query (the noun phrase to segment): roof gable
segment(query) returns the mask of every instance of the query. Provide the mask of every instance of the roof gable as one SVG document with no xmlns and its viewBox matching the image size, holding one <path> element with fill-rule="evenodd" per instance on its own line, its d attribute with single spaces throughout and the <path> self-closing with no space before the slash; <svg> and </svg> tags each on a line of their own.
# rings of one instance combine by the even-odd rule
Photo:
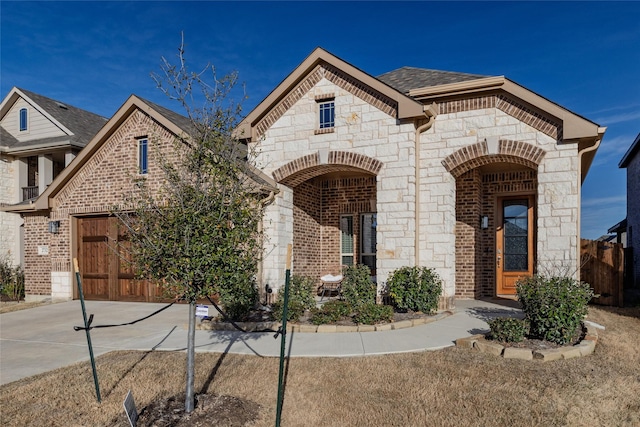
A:
<svg viewBox="0 0 640 427">
<path fill-rule="evenodd" d="M 619 163 L 619 168 L 626 168 L 633 159 L 637 154 L 640 149 L 640 132 L 625 154 Z"/>
<path fill-rule="evenodd" d="M 318 47 L 297 67 L 255 108 L 251 111 L 238 126 L 239 137 L 255 140 L 279 117 L 288 109 L 296 96 L 301 96 L 323 77 L 343 87 L 358 96 L 399 119 L 423 116 L 424 109 L 422 105 L 399 91 L 324 50 Z M 268 117 L 270 114 L 275 117 Z"/>
<path fill-rule="evenodd" d="M 59 146 L 63 143 L 78 147 L 84 147 L 105 123 L 107 119 L 91 112 L 63 103 L 27 90 L 14 87 L 4 99 L 0 105 L 0 119 L 4 119 L 6 115 L 10 112 L 15 104 L 21 100 L 34 109 L 39 116 L 51 123 L 51 126 L 57 129 L 56 134 L 35 135 L 31 138 L 24 139 L 20 138 L 4 139 L 1 145 L 5 147 L 7 151 L 17 151 L 50 146 L 54 147 Z"/>
</svg>

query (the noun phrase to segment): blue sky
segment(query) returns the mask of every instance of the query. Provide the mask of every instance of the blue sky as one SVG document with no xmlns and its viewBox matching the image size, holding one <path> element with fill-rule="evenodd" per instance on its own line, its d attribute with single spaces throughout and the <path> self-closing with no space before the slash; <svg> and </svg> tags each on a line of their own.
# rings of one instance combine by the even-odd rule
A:
<svg viewBox="0 0 640 427">
<path fill-rule="evenodd" d="M 626 215 L 626 172 L 616 166 L 640 130 L 640 2 L 223 2 L 145 1 L 29 2 L 0 1 L 0 87 L 3 98 L 15 85 L 110 118 L 131 93 L 176 109 L 155 86 L 148 74 L 159 71 L 162 55 L 173 61 L 184 30 L 187 60 L 193 69 L 212 63 L 222 73 L 237 70 L 249 96 L 243 107 L 246 114 L 272 90 L 318 45 L 373 76 L 404 66 L 505 76 L 608 129 L 582 190 L 582 238 L 596 238 Z"/>
</svg>

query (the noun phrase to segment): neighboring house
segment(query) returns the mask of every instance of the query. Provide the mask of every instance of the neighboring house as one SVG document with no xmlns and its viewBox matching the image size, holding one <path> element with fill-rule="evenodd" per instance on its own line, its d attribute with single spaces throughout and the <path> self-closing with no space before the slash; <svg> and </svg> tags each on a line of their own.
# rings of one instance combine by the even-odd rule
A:
<svg viewBox="0 0 640 427">
<path fill-rule="evenodd" d="M 626 218 L 613 226 L 609 228 L 607 232 L 612 234 L 610 239 L 606 240 L 608 242 L 618 243 L 623 245 L 625 249 L 627 246 L 627 222 Z M 601 237 L 597 240 L 605 241 Z"/>
<path fill-rule="evenodd" d="M 634 288 L 640 287 L 640 132 L 619 163 L 619 167 L 627 169 L 627 206 L 626 229 L 626 240 L 627 244 L 625 266 L 628 285 Z"/>
<path fill-rule="evenodd" d="M 185 117 L 132 95 L 69 165 L 34 202 L 11 209 L 22 214 L 25 224 L 25 291 L 27 300 L 53 299 L 58 300 L 77 298 L 72 265 L 73 258 L 77 258 L 82 276 L 84 294 L 87 299 L 132 301 L 154 301 L 162 295 L 154 284 L 135 279 L 132 271 L 126 261 L 127 257 L 125 233 L 119 225 L 119 220 L 111 214 L 115 206 L 121 205 L 137 179 L 144 178 L 152 188 L 156 188 L 164 176 L 156 159 L 157 152 L 173 153 L 175 139 L 189 133 L 190 121 Z M 265 188 L 265 197 L 275 189 L 275 182 L 267 177 L 260 177 L 259 173 L 253 178 Z"/>
<path fill-rule="evenodd" d="M 73 159 L 106 122 L 106 118 L 26 90 L 14 87 L 0 104 L 0 205 L 18 205 L 17 210 L 34 200 Z M 12 264 L 23 264 L 22 221 L 19 215 L 13 215 L 7 212 L 0 212 L 0 257 L 8 257 Z"/>
<path fill-rule="evenodd" d="M 454 306 L 455 298 L 514 296 L 516 280 L 541 268 L 579 276 L 580 188 L 606 129 L 503 77 L 491 77 L 404 67 L 375 78 L 318 47 L 241 122 L 238 131 L 265 177 L 261 178 L 268 204 L 262 223 L 266 243 L 258 281 L 261 288 L 267 284 L 276 290 L 284 284 L 288 243 L 293 245 L 293 273 L 319 278 L 326 272 L 337 273 L 341 266 L 356 263 L 369 265 L 380 290 L 395 268 L 416 265 L 434 268 L 444 281 L 440 309 Z M 118 241 L 117 223 L 107 215 L 140 170 L 140 149 L 152 136 L 161 143 L 187 131 L 184 117 L 132 96 L 29 209 L 25 209 L 27 298 L 73 298 L 71 259 L 78 257 L 91 298 L 153 300 L 156 290 L 133 282 L 129 272 L 119 266 L 117 254 L 100 252 L 105 243 Z M 149 159 L 147 180 L 157 180 L 157 165 Z M 59 223 L 57 234 L 47 232 L 49 222 Z M 49 247 L 48 255 L 38 255 L 39 246 Z M 99 254 L 104 265 L 92 263 Z"/>
</svg>

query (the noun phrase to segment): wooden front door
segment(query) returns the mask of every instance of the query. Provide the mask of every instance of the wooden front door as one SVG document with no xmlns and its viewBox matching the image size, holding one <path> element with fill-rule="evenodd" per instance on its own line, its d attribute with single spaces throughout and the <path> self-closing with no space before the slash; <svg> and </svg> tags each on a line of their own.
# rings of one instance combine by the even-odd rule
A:
<svg viewBox="0 0 640 427">
<path fill-rule="evenodd" d="M 114 217 L 89 217 L 78 219 L 78 258 L 83 287 L 83 292 L 86 299 L 91 300 L 136 301 L 152 301 L 155 296 L 155 287 L 150 286 L 147 281 L 136 280 L 129 262 L 131 258 L 128 249 L 129 244 L 119 225 L 119 220 Z"/>
<path fill-rule="evenodd" d="M 497 279 L 496 290 L 496 295 L 516 295 L 516 282 L 522 277 L 533 275 L 534 257 L 534 195 L 527 196 L 505 197 L 498 199 L 498 213 L 499 218 L 496 239 L 496 275 Z"/>
</svg>

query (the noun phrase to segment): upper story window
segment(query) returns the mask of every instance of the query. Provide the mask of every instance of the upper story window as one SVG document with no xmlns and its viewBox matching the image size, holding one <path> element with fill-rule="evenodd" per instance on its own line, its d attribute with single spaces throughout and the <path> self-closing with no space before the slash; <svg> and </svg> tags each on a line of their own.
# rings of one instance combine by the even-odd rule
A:
<svg viewBox="0 0 640 427">
<path fill-rule="evenodd" d="M 28 112 L 26 108 L 21 108 L 19 114 L 19 129 L 20 131 L 24 131 L 28 130 Z"/>
<path fill-rule="evenodd" d="M 319 103 L 319 111 L 320 115 L 319 128 L 322 129 L 329 128 L 333 128 L 335 123 L 335 109 L 334 100 L 324 102 Z"/>
<path fill-rule="evenodd" d="M 143 174 L 143 175 L 148 173 L 148 138 L 143 138 L 138 140 L 138 164 L 139 174 Z"/>
<path fill-rule="evenodd" d="M 316 100 L 318 107 L 319 119 L 318 124 L 318 128 L 315 133 L 322 133 L 333 132 L 335 124 L 335 96 L 332 94 L 325 94 L 323 95 L 316 96 Z"/>
</svg>

